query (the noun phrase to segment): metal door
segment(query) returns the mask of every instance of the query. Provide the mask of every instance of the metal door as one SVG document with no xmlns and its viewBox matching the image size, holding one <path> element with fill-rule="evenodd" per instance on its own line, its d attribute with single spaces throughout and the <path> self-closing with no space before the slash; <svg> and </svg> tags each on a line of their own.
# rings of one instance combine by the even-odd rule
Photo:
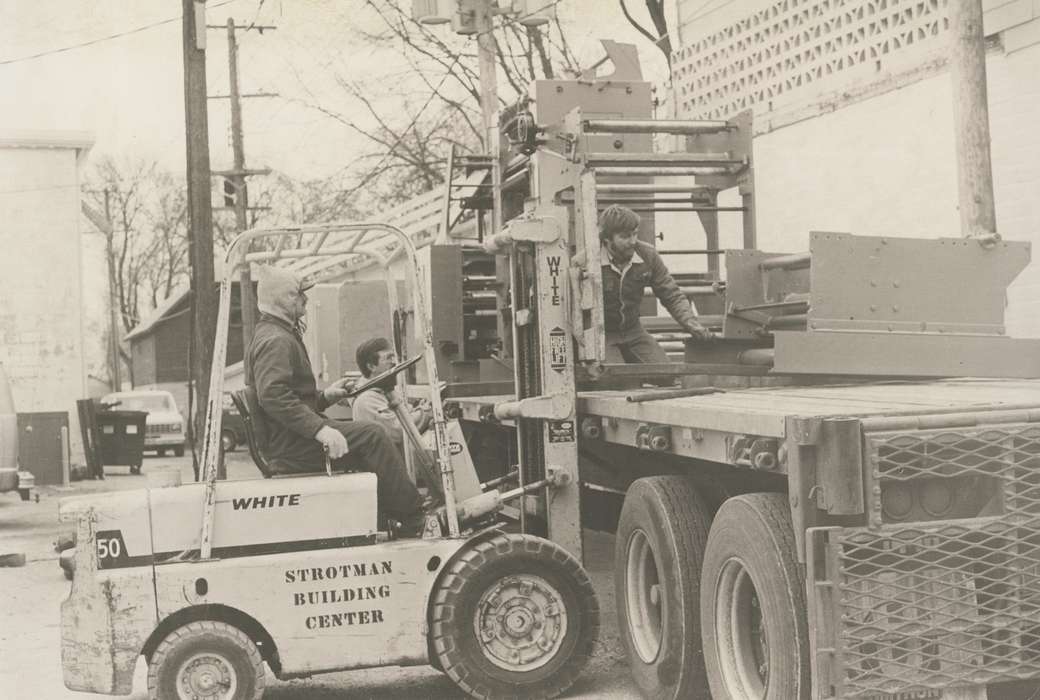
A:
<svg viewBox="0 0 1040 700">
<path fill-rule="evenodd" d="M 67 412 L 38 412 L 34 413 L 17 413 L 19 440 L 19 467 L 34 474 L 36 485 L 66 483 L 69 443 L 69 420 Z"/>
</svg>

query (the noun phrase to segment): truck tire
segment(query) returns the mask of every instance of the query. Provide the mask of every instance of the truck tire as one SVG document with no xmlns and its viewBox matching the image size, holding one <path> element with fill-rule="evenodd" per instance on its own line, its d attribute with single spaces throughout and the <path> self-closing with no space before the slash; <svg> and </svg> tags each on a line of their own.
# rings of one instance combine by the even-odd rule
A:
<svg viewBox="0 0 1040 700">
<path fill-rule="evenodd" d="M 681 476 L 656 476 L 635 480 L 626 494 L 617 530 L 614 576 L 620 635 L 627 654 L 632 676 L 645 697 L 657 699 L 707 698 L 707 684 L 701 648 L 699 585 L 700 573 L 711 515 L 690 480 Z"/>
<path fill-rule="evenodd" d="M 149 661 L 147 679 L 150 700 L 174 700 L 182 698 L 227 698 L 231 700 L 260 700 L 265 688 L 265 669 L 257 646 L 247 635 L 234 626 L 219 621 L 196 621 L 175 629 L 161 641 Z"/>
<path fill-rule="evenodd" d="M 438 664 L 460 689 L 472 698 L 553 698 L 567 690 L 579 676 L 590 657 L 599 632 L 599 607 L 588 575 L 574 557 L 552 542 L 530 535 L 500 534 L 479 542 L 463 552 L 445 571 L 431 598 L 431 643 Z"/>
<path fill-rule="evenodd" d="M 183 445 L 173 447 L 174 455 L 177 457 L 184 457 L 185 449 Z"/>
<path fill-rule="evenodd" d="M 754 697 L 769 700 L 792 700 L 808 698 L 810 693 L 809 641 L 803 575 L 797 559 L 795 542 L 787 496 L 775 493 L 757 493 L 738 496 L 725 501 L 717 513 L 709 533 L 701 581 L 701 615 L 704 655 L 712 697 L 716 700 L 740 699 Z"/>
</svg>

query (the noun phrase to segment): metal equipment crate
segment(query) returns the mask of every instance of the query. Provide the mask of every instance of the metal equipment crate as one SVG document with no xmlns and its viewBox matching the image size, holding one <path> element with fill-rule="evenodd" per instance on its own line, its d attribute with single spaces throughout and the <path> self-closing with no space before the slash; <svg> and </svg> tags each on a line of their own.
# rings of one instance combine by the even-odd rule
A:
<svg viewBox="0 0 1040 700">
<path fill-rule="evenodd" d="M 829 527 L 810 530 L 809 582 L 812 596 L 811 613 L 818 633 L 814 660 L 818 671 L 815 698 L 853 698 L 900 694 L 1037 677 L 1040 673 L 1040 424 L 1029 422 L 891 432 L 866 432 L 868 527 Z"/>
</svg>

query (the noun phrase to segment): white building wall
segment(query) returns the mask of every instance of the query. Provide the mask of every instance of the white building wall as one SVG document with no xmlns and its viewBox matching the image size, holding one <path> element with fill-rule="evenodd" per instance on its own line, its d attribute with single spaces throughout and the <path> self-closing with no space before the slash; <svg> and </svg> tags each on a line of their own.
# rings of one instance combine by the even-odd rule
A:
<svg viewBox="0 0 1040 700">
<path fill-rule="evenodd" d="M 85 217 L 80 217 L 80 239 L 82 255 L 82 278 L 83 350 L 89 397 L 99 397 L 116 389 L 112 387 L 110 351 L 110 306 L 111 298 L 108 281 L 105 237 L 86 221 Z"/>
<path fill-rule="evenodd" d="M 65 411 L 69 414 L 72 461 L 84 460 L 74 400 L 87 396 L 87 376 L 84 355 L 84 320 L 82 310 L 82 260 L 80 240 L 80 190 L 78 160 L 91 144 L 86 135 L 0 135 L 0 251 L 0 358 L 10 379 L 17 412 Z"/>
<path fill-rule="evenodd" d="M 776 251 L 806 250 L 809 230 L 827 230 L 876 235 L 929 237 L 960 236 L 950 74 L 945 65 L 945 39 L 933 40 L 931 51 L 914 47 L 910 63 L 885 56 L 891 71 L 882 71 L 865 80 L 857 65 L 851 70 L 844 94 L 840 76 L 821 77 L 819 85 L 803 85 L 746 106 L 755 109 L 754 161 L 759 248 Z M 987 63 L 993 172 L 998 231 L 1007 239 L 1040 242 L 1040 115 L 1040 5 L 1020 11 L 1021 2 L 987 2 L 986 28 L 991 35 Z M 1007 333 L 1020 337 L 1040 337 L 1040 246 L 1034 244 L 1033 262 L 1008 290 Z M 715 33 L 735 20 L 731 14 L 698 28 L 694 3 L 680 3 L 683 45 L 702 35 L 694 29 Z M 723 245 L 739 246 L 739 220 L 723 218 Z M 728 13 L 743 13 L 776 3 L 738 2 L 726 8 Z M 697 118 L 688 93 L 685 111 L 680 97 L 680 117 Z M 820 3 L 791 1 L 792 8 L 806 8 Z M 724 201 L 736 204 L 735 192 Z M 854 2 L 834 3 L 849 6 L 867 4 Z M 720 100 L 732 103 L 733 92 Z"/>
</svg>

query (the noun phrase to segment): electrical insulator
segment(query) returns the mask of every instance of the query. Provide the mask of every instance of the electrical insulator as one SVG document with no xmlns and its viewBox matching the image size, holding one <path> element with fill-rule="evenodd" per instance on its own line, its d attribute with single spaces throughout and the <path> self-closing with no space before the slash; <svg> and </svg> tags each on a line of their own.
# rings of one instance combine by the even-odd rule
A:
<svg viewBox="0 0 1040 700">
<path fill-rule="evenodd" d="M 451 17 L 451 24 L 454 32 L 461 35 L 472 35 L 477 33 L 476 14 L 476 0 L 457 0 L 455 3 L 455 10 Z"/>
<path fill-rule="evenodd" d="M 424 24 L 442 24 L 450 22 L 455 9 L 455 2 L 452 0 L 412 0 L 412 17 L 417 21 Z"/>
</svg>

